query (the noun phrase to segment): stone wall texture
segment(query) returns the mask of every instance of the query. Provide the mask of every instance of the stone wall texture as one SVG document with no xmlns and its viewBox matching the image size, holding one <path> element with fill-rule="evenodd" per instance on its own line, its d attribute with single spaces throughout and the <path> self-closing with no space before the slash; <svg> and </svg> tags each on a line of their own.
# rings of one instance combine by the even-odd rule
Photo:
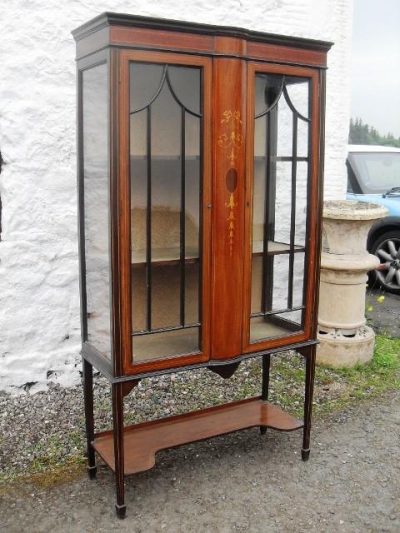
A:
<svg viewBox="0 0 400 533">
<path fill-rule="evenodd" d="M 76 144 L 75 131 L 76 109 L 75 45 L 70 31 L 103 11 L 110 11 L 225 25 L 233 25 L 261 31 L 328 40 L 335 43 L 329 55 L 326 128 L 325 195 L 329 199 L 343 198 L 345 191 L 345 158 L 350 104 L 351 0 L 203 0 L 114 1 L 104 0 L 70 0 L 63 2 L 52 0 L 9 0 L 0 4 L 0 19 L 2 23 L 2 45 L 0 49 L 0 147 L 6 164 L 0 177 L 0 191 L 2 203 L 2 231 L 0 247 L 0 388 L 12 392 L 43 390 L 50 382 L 58 382 L 64 387 L 79 381 L 80 341 L 76 209 Z"/>
</svg>

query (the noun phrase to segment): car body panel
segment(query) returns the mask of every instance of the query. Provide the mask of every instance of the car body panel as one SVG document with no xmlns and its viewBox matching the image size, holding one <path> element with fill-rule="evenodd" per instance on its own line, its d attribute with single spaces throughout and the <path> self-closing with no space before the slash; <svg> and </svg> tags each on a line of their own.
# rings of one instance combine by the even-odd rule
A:
<svg viewBox="0 0 400 533">
<path fill-rule="evenodd" d="M 382 205 L 388 209 L 388 215 L 378 221 L 372 226 L 368 236 L 367 247 L 368 251 L 375 254 L 380 260 L 381 264 L 377 270 L 370 273 L 370 283 L 377 283 L 387 290 L 400 294 L 400 172 L 398 176 L 396 172 L 400 166 L 396 160 L 393 167 L 393 157 L 387 157 L 384 163 L 383 159 L 376 161 L 378 154 L 397 154 L 400 159 L 400 149 L 392 147 L 363 145 L 348 145 L 348 157 L 346 162 L 348 177 L 348 188 L 347 199 Z M 384 190 L 378 193 L 360 192 L 375 189 L 384 189 L 382 183 L 390 181 L 390 188 L 399 188 L 398 190 L 391 192 Z M 363 159 L 350 156 L 354 154 L 365 154 L 372 157 Z M 387 166 L 391 167 L 386 173 L 385 170 Z M 378 181 L 373 180 L 378 175 Z M 362 169 L 366 172 L 361 174 Z M 384 174 L 379 173 L 383 170 Z"/>
<path fill-rule="evenodd" d="M 387 208 L 390 216 L 398 216 L 400 219 L 400 195 L 394 196 L 383 197 L 382 194 L 361 194 L 347 193 L 347 199 L 361 201 L 382 205 Z"/>
</svg>

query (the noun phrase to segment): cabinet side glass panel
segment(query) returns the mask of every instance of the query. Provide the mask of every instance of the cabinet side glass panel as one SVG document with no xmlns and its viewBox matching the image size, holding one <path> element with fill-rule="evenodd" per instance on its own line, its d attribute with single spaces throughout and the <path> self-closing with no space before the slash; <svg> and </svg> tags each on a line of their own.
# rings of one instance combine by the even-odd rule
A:
<svg viewBox="0 0 400 533">
<path fill-rule="evenodd" d="M 131 194 L 131 246 L 133 363 L 201 352 L 200 288 L 201 284 L 201 137 L 202 121 L 201 68 L 139 62 L 130 62 L 130 146 Z"/>
<path fill-rule="evenodd" d="M 108 133 L 108 66 L 104 63 L 82 71 L 83 180 L 83 208 L 84 214 L 83 221 L 85 241 L 85 262 L 86 272 L 85 277 L 87 312 L 87 341 L 107 357 L 111 359 L 110 288 L 109 222 L 109 174 Z"/>
<path fill-rule="evenodd" d="M 256 73 L 255 80 L 253 210 L 252 233 L 252 269 L 250 335 L 250 342 L 254 343 L 266 339 L 286 336 L 303 329 L 306 262 L 307 206 L 310 167 L 309 136 L 311 118 L 309 79 L 276 74 Z"/>
</svg>

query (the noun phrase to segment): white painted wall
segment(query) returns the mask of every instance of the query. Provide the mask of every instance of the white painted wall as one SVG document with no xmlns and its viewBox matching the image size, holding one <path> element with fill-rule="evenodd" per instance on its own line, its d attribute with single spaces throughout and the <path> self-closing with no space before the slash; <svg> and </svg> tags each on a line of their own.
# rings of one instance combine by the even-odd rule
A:
<svg viewBox="0 0 400 533">
<path fill-rule="evenodd" d="M 349 71 L 350 61 L 352 0 L 198 0 L 191 2 L 184 0 L 133 1 L 103 0 L 9 0 L 0 3 L 0 19 L 2 23 L 0 55 L 0 148 L 7 163 L 0 177 L 0 190 L 3 206 L 3 230 L 0 250 L 0 389 L 19 392 L 26 383 L 36 382 L 31 391 L 43 389 L 49 381 L 56 381 L 65 387 L 79 381 L 80 342 L 76 221 L 75 78 L 75 46 L 70 31 L 105 10 L 111 11 L 225 25 L 233 25 L 261 31 L 328 40 L 336 42 L 329 55 L 327 103 L 325 189 L 327 198 L 342 198 L 345 190 L 344 160 L 349 118 L 350 88 Z"/>
</svg>

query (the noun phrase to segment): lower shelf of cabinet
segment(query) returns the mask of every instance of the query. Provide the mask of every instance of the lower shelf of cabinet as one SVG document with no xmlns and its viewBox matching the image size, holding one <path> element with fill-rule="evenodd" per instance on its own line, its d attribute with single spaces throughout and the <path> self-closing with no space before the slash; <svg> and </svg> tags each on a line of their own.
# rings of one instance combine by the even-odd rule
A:
<svg viewBox="0 0 400 533">
<path fill-rule="evenodd" d="M 258 398 L 252 398 L 244 400 L 185 414 L 135 425 L 124 428 L 124 470 L 126 475 L 137 473 L 152 468 L 155 464 L 155 455 L 158 451 L 252 427 L 263 426 L 282 431 L 291 431 L 302 428 L 304 424 L 279 408 Z M 96 434 L 93 447 L 111 469 L 115 469 L 113 431 Z"/>
</svg>

